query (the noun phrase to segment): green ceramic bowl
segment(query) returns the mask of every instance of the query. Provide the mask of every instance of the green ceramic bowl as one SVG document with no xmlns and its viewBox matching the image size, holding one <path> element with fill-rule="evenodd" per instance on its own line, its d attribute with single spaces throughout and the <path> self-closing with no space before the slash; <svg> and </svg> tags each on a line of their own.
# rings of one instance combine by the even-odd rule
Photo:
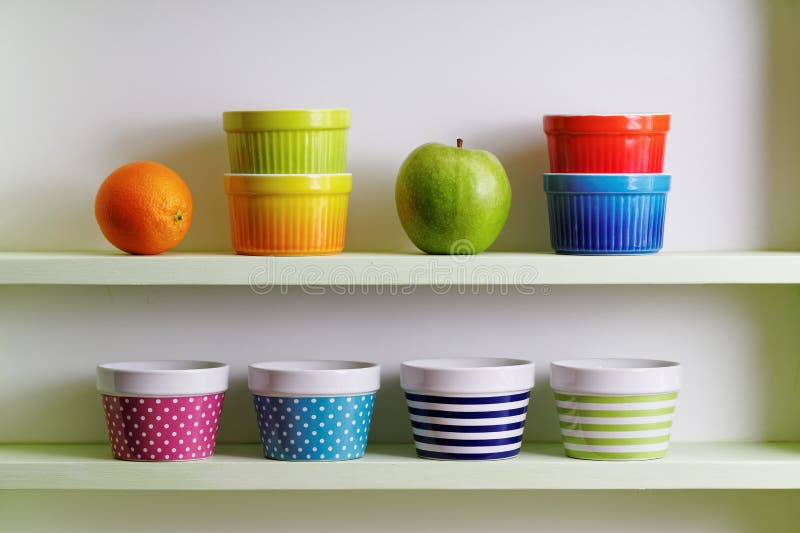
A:
<svg viewBox="0 0 800 533">
<path fill-rule="evenodd" d="M 347 133 L 350 123 L 350 109 L 309 109 L 297 110 L 232 111 L 223 113 L 223 125 L 227 135 L 230 165 L 232 173 L 277 174 L 330 173 L 342 173 L 346 171 Z"/>
</svg>

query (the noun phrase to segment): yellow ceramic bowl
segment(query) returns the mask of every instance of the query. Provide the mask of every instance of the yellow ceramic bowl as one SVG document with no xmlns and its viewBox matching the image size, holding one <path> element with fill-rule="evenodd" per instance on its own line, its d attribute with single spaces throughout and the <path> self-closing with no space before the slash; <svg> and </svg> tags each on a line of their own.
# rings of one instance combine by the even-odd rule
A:
<svg viewBox="0 0 800 533">
<path fill-rule="evenodd" d="M 340 253 L 344 247 L 348 199 L 352 186 L 352 174 L 225 174 L 225 189 L 228 196 L 229 212 L 233 247 L 238 254 L 282 256 L 325 255 Z"/>
</svg>

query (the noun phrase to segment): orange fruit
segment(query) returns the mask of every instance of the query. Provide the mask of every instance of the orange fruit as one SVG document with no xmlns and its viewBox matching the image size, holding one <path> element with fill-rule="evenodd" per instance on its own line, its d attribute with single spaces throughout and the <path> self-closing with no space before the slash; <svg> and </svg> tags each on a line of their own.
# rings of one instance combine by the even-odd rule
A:
<svg viewBox="0 0 800 533">
<path fill-rule="evenodd" d="M 148 161 L 140 161 L 127 164 L 117 169 L 108 176 L 98 190 L 95 202 L 95 216 L 101 231 L 111 244 L 123 251 L 133 254 L 151 255 L 160 253 L 175 247 L 183 239 L 191 225 L 193 206 L 190 190 L 177 173 L 162 164 Z"/>
</svg>

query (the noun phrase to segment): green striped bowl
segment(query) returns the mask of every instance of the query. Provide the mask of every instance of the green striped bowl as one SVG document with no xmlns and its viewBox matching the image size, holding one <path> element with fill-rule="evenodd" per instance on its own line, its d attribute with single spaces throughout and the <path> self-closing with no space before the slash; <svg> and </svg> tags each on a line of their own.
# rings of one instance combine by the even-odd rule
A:
<svg viewBox="0 0 800 533">
<path fill-rule="evenodd" d="M 596 395 L 578 395 L 555 391 L 555 396 L 563 443 L 567 456 L 580 459 L 609 460 L 632 460 L 655 459 L 664 457 L 668 448 L 678 392 L 641 395 L 600 396 Z"/>
<path fill-rule="evenodd" d="M 591 358 L 552 362 L 550 383 L 555 395 L 556 405 L 563 442 L 567 456 L 580 459 L 607 460 L 641 460 L 662 458 L 667 453 L 679 389 L 681 385 L 681 365 L 675 362 L 645 359 L 602 358 Z"/>
</svg>

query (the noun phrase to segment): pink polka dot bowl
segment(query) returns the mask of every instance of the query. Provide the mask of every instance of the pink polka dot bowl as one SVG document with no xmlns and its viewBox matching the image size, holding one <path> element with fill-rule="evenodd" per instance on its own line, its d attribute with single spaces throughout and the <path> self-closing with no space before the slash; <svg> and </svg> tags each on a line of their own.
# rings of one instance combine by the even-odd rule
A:
<svg viewBox="0 0 800 533">
<path fill-rule="evenodd" d="M 101 394 L 113 457 L 121 460 L 154 462 L 192 461 L 211 457 L 214 453 L 225 391 L 228 387 L 229 365 L 217 362 L 168 360 L 107 363 L 97 366 L 97 388 Z"/>
</svg>

